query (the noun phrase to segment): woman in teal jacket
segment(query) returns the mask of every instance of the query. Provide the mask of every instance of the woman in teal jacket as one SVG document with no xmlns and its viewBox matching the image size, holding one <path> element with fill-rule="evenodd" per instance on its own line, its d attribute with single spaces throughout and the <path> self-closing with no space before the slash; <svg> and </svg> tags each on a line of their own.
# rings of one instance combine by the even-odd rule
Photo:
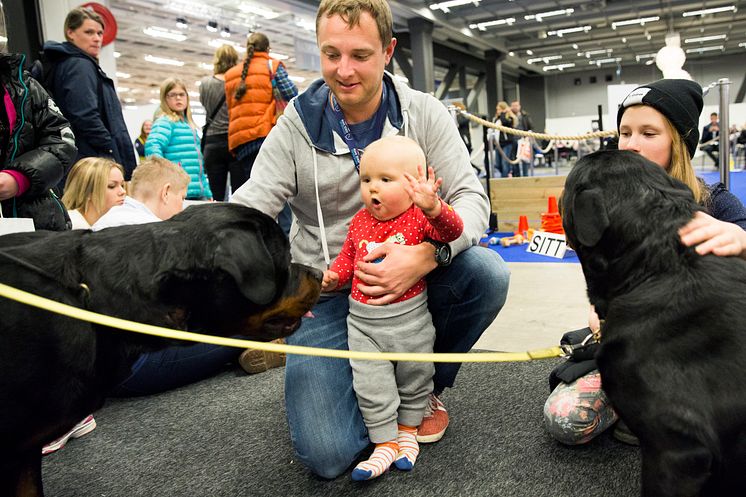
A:
<svg viewBox="0 0 746 497">
<path fill-rule="evenodd" d="M 197 127 L 193 120 L 189 104 L 189 96 L 187 92 L 185 83 L 179 79 L 169 78 L 162 83 L 160 90 L 160 110 L 161 116 L 154 122 L 145 144 L 145 156 L 153 155 L 164 158 L 181 166 L 189 175 L 191 179 L 187 191 L 187 199 L 194 200 L 201 200 L 212 199 L 212 193 L 204 170 Z"/>
</svg>

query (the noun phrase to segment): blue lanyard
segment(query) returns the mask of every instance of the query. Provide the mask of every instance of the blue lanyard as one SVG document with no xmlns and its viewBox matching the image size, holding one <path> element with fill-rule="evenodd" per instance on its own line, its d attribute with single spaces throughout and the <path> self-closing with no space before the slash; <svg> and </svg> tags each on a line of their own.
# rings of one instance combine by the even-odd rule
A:
<svg viewBox="0 0 746 497">
<path fill-rule="evenodd" d="M 359 172 L 360 159 L 364 150 L 355 136 L 346 120 L 338 103 L 331 90 L 329 96 L 330 106 L 338 125 L 342 131 L 341 137 L 348 147 L 350 151 L 355 168 Z M 386 97 L 387 89 L 384 82 L 382 85 L 382 95 L 381 102 L 374 118 L 375 119 L 374 128 L 377 138 L 381 136 L 383 129 L 383 125 L 386 115 L 384 104 Z"/>
</svg>

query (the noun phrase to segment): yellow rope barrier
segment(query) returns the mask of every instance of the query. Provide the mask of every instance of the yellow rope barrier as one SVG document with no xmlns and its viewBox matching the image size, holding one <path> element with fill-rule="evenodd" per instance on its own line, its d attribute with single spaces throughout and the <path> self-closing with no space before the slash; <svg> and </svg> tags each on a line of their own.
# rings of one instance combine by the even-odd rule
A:
<svg viewBox="0 0 746 497">
<path fill-rule="evenodd" d="M 173 339 L 214 344 L 222 346 L 257 349 L 272 352 L 282 352 L 290 354 L 347 359 L 428 362 L 503 362 L 526 361 L 559 357 L 564 354 L 559 347 L 554 347 L 523 352 L 448 353 L 373 353 L 287 345 L 213 336 L 188 332 L 139 323 L 96 313 L 65 304 L 29 293 L 4 284 L 0 283 L 0 296 L 31 306 L 72 318 L 122 330 Z"/>
</svg>

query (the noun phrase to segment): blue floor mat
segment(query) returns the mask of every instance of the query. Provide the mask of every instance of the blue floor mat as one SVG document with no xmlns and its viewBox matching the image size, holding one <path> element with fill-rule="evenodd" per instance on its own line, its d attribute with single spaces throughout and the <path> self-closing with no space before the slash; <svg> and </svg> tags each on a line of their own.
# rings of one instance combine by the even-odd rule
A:
<svg viewBox="0 0 746 497">
<path fill-rule="evenodd" d="M 741 200 L 741 202 L 746 204 L 746 171 L 740 170 L 730 172 L 730 191 Z M 718 171 L 717 171 L 703 173 L 699 172 L 696 174 L 703 179 L 707 184 L 711 184 L 720 182 L 720 176 Z"/>
<path fill-rule="evenodd" d="M 498 243 L 493 245 L 488 245 L 488 248 L 497 252 L 507 262 L 530 262 L 553 263 L 579 263 L 577 255 L 574 251 L 568 249 L 563 259 L 546 256 L 527 252 L 528 244 L 510 246 L 505 248 Z M 484 244 L 494 237 L 498 238 L 513 236 L 513 232 L 495 232 L 482 238 L 479 244 Z"/>
</svg>

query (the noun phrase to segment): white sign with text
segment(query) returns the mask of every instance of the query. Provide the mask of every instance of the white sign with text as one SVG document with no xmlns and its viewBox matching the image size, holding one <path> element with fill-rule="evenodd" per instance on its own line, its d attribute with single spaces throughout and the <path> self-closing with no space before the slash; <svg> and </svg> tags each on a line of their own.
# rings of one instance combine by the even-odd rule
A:
<svg viewBox="0 0 746 497">
<path fill-rule="evenodd" d="M 541 231 L 536 231 L 528 244 L 527 252 L 557 258 L 563 258 L 568 248 L 566 242 L 565 235 Z"/>
</svg>

